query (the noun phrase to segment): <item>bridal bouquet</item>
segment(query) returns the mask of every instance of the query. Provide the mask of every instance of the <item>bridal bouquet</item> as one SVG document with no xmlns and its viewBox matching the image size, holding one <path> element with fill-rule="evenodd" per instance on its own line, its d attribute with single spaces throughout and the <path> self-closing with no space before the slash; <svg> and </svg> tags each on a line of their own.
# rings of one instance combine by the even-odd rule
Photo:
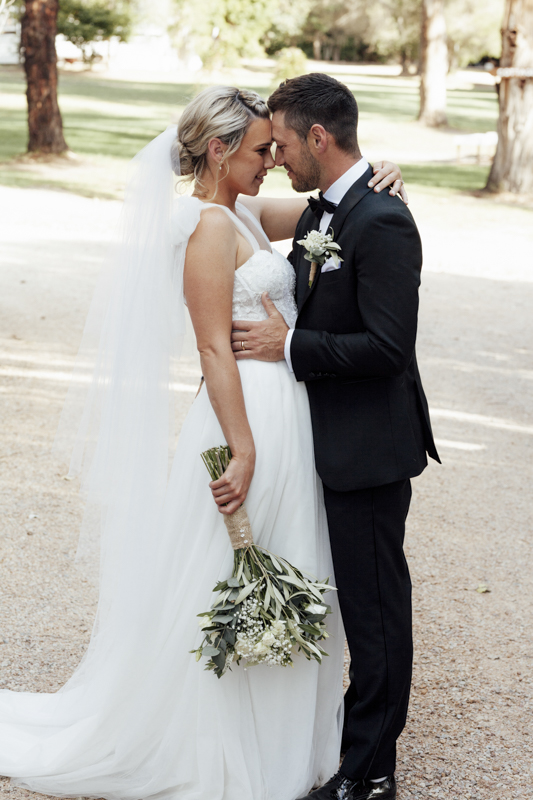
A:
<svg viewBox="0 0 533 800">
<path fill-rule="evenodd" d="M 254 544 L 248 516 L 244 504 L 233 514 L 224 517 L 234 552 L 234 565 L 231 577 L 217 584 L 212 591 L 219 592 L 210 610 L 198 614 L 200 627 L 206 633 L 199 648 L 193 651 L 198 662 L 203 655 L 208 659 L 206 669 L 213 670 L 220 679 L 235 661 L 238 665 L 242 659 L 249 667 L 263 663 L 273 666 L 292 666 L 292 655 L 295 650 L 300 651 L 309 659 L 314 658 L 319 662 L 328 654 L 317 644 L 328 637 L 324 620 L 331 610 L 323 601 L 323 594 L 332 589 L 327 580 L 320 582 L 307 578 L 287 561 Z M 201 453 L 212 480 L 219 479 L 229 464 L 231 452 L 228 446 L 220 446 Z"/>
</svg>

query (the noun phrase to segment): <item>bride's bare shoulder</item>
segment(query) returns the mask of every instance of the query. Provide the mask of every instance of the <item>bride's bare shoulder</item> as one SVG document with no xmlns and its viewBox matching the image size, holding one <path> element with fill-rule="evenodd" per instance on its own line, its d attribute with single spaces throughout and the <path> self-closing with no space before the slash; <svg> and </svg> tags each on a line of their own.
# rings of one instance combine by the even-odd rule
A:
<svg viewBox="0 0 533 800">
<path fill-rule="evenodd" d="M 218 254 L 217 259 L 223 254 L 235 252 L 237 241 L 237 235 L 235 227 L 228 214 L 221 208 L 214 206 L 208 206 L 199 209 L 200 213 L 198 222 L 190 237 L 187 249 L 187 257 L 194 252 L 195 256 L 203 255 L 205 257 L 209 257 L 214 254 Z"/>
</svg>

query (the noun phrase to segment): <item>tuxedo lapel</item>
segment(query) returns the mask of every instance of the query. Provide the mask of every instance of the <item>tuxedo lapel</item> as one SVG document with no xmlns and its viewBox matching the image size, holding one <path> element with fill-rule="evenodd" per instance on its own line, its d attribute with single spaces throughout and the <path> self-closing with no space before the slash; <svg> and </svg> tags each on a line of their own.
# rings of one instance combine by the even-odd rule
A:
<svg viewBox="0 0 533 800">
<path fill-rule="evenodd" d="M 296 301 L 299 311 L 305 300 L 308 289 L 309 272 L 311 263 L 304 258 L 305 252 L 304 248 L 295 241 L 293 245 L 293 249 L 296 255 L 295 263 L 296 277 Z M 304 213 L 299 224 L 300 234 L 297 235 L 297 239 L 304 238 L 311 230 L 318 230 L 319 226 L 319 220 L 308 208 Z"/>
<path fill-rule="evenodd" d="M 370 168 L 352 185 L 343 198 L 334 213 L 328 231 L 332 228 L 334 241 L 338 242 L 342 228 L 349 214 L 365 195 L 372 191 L 367 184 L 373 174 L 372 168 Z M 321 271 L 318 269 L 314 282 L 310 288 L 308 282 L 310 262 L 304 259 L 303 247 L 299 246 L 298 258 L 296 299 L 299 314 L 320 281 Z M 319 229 L 320 221 L 313 215 L 314 222 L 310 227 L 306 228 L 306 232 Z M 307 211 L 303 214 L 312 214 Z M 302 266 L 307 264 L 307 269 Z"/>
</svg>

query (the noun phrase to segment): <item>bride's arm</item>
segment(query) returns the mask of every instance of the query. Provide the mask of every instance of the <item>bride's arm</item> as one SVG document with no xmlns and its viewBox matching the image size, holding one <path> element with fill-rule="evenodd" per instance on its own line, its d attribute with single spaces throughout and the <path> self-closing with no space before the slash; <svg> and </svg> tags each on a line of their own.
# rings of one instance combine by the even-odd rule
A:
<svg viewBox="0 0 533 800">
<path fill-rule="evenodd" d="M 229 466 L 222 478 L 210 484 L 215 500 L 221 513 L 230 514 L 237 510 L 245 499 L 252 479 L 255 465 L 255 447 L 246 412 L 239 372 L 231 347 L 232 309 L 233 288 L 237 250 L 237 238 L 234 226 L 223 211 L 218 209 L 207 209 L 202 212 L 201 219 L 188 244 L 184 272 L 184 292 L 195 331 L 202 369 L 210 400 L 233 456 Z M 211 442 L 212 447 L 223 443 Z"/>
<path fill-rule="evenodd" d="M 307 196 L 287 199 L 253 197 L 241 195 L 238 200 L 244 205 L 259 219 L 264 230 L 270 241 L 274 242 L 293 237 L 298 220 L 307 206 Z M 407 205 L 408 201 L 406 192 L 401 180 L 401 168 L 392 162 L 382 161 L 373 165 L 374 176 L 369 184 L 374 186 L 374 191 L 379 192 L 390 186 L 389 194 L 394 197 L 397 193 Z"/>
</svg>

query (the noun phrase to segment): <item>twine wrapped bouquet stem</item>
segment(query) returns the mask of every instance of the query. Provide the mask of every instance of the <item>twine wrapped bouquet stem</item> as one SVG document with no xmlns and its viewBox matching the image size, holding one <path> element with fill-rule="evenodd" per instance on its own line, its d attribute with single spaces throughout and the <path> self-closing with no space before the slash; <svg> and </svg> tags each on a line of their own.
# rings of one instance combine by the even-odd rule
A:
<svg viewBox="0 0 533 800">
<path fill-rule="evenodd" d="M 327 654 L 318 643 L 328 638 L 325 619 L 332 609 L 323 600 L 324 593 L 332 589 L 327 579 L 321 582 L 307 576 L 284 559 L 255 544 L 247 511 L 244 504 L 232 515 L 224 515 L 224 521 L 234 553 L 234 565 L 231 577 L 216 584 L 213 591 L 218 593 L 210 609 L 198 614 L 200 628 L 204 636 L 201 645 L 190 652 L 195 654 L 198 661 L 203 657 L 207 658 L 206 669 L 213 670 L 220 679 L 233 663 L 238 664 L 243 660 L 249 667 L 263 662 L 271 666 L 291 666 L 293 653 L 300 652 L 308 659 L 314 658 L 320 663 Z M 201 456 L 213 481 L 219 479 L 227 468 L 232 457 L 230 448 L 226 445 L 206 450 Z"/>
</svg>

